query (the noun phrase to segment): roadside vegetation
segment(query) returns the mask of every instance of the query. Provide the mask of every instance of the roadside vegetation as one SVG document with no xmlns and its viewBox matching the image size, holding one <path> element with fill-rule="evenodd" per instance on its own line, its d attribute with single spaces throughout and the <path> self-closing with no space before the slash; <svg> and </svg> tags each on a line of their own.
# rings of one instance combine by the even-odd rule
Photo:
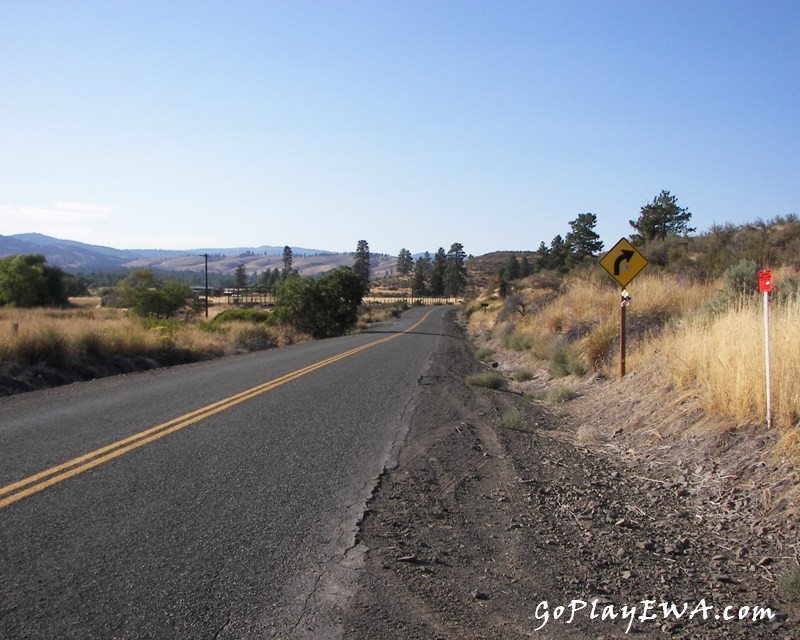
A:
<svg viewBox="0 0 800 640">
<path fill-rule="evenodd" d="M 627 288 L 633 299 L 627 310 L 627 369 L 634 373 L 658 359 L 677 389 L 695 393 L 707 414 L 731 426 L 762 423 L 766 414 L 763 300 L 757 290 L 757 269 L 746 262 L 735 266 L 721 278 L 691 281 L 677 275 L 656 271 L 642 274 Z M 587 268 L 562 276 L 555 291 L 537 275 L 514 282 L 515 295 L 528 303 L 529 311 L 520 313 L 516 299 L 502 297 L 495 291 L 485 290 L 466 310 L 469 317 L 468 330 L 477 338 L 479 354 L 495 353 L 502 349 L 515 353 L 515 368 L 529 373 L 512 372 L 512 379 L 532 385 L 530 371 L 545 370 L 549 378 L 579 378 L 590 374 L 610 378 L 619 376 L 619 333 L 620 299 L 617 287 L 607 276 Z M 772 402 L 773 422 L 789 442 L 800 445 L 800 308 L 798 273 L 794 267 L 783 267 L 774 271 L 774 281 L 781 290 L 771 301 Z M 743 267 L 751 269 L 750 290 L 742 293 L 729 275 Z"/>
<path fill-rule="evenodd" d="M 772 367 L 772 417 L 782 445 L 800 454 L 800 263 L 800 220 L 793 215 L 736 227 L 732 225 L 716 226 L 701 235 L 691 235 L 690 214 L 666 191 L 643 207 L 640 219 L 630 222 L 637 232 L 632 237 L 651 264 L 626 287 L 632 299 L 627 309 L 627 370 L 633 374 L 656 365 L 676 392 L 696 398 L 715 430 L 765 424 L 767 406 L 764 363 L 764 301 L 758 290 L 758 270 L 772 268 L 775 289 L 770 298 Z M 587 244 L 589 253 L 570 253 L 572 245 L 556 237 L 549 248 L 543 243 L 538 252 L 494 256 L 493 271 L 484 262 L 473 265 L 483 278 L 483 286 L 465 305 L 466 327 L 480 354 L 492 353 L 495 360 L 511 362 L 507 374 L 519 390 L 546 400 L 545 387 L 565 389 L 587 379 L 616 379 L 619 375 L 620 287 L 598 265 L 597 245 Z M 592 240 L 592 218 L 574 220 L 571 238 L 581 235 Z M 521 378 L 517 371 L 533 372 Z"/>
</svg>

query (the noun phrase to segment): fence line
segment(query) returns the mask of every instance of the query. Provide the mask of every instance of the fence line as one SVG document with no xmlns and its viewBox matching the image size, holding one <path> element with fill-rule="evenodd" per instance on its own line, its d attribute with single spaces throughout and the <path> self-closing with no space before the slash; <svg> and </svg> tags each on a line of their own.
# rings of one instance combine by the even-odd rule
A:
<svg viewBox="0 0 800 640">
<path fill-rule="evenodd" d="M 412 306 L 416 304 L 428 306 L 431 305 L 437 305 L 460 304 L 463 300 L 455 297 L 433 296 L 371 296 L 364 298 L 363 302 L 369 304 L 404 303 Z"/>
<path fill-rule="evenodd" d="M 463 303 L 463 299 L 455 297 L 439 296 L 412 296 L 368 296 L 363 299 L 363 303 L 372 305 L 405 303 L 411 306 L 416 305 L 430 306 L 435 305 L 454 305 Z M 210 301 L 219 303 L 223 298 L 229 305 L 256 304 L 266 307 L 274 304 L 274 294 L 248 289 L 239 290 L 225 290 L 222 296 L 209 296 Z M 203 293 L 202 291 L 199 298 L 204 299 Z"/>
</svg>

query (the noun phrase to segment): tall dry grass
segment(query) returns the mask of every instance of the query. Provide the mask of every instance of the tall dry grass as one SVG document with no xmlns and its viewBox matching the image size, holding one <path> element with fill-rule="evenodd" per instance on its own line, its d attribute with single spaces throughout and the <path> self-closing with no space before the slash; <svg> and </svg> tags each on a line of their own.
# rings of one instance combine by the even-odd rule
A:
<svg viewBox="0 0 800 640">
<path fill-rule="evenodd" d="M 757 297 L 743 304 L 738 304 L 719 314 L 694 316 L 686 319 L 661 337 L 659 347 L 668 355 L 673 378 L 680 388 L 694 390 L 709 415 L 729 418 L 740 424 L 765 422 L 767 401 L 766 390 L 764 319 L 763 303 Z M 770 307 L 770 340 L 773 423 L 787 435 L 800 427 L 800 331 L 800 300 L 794 298 Z"/>
<path fill-rule="evenodd" d="M 495 335 L 502 336 L 506 346 L 527 342 L 538 347 L 532 353 L 542 359 L 548 359 L 567 344 L 579 341 L 579 350 L 584 366 L 592 371 L 605 370 L 609 371 L 619 342 L 620 289 L 612 280 L 591 277 L 566 279 L 562 288 L 562 293 L 533 313 L 513 318 L 513 331 L 506 326 L 495 327 Z M 661 274 L 643 275 L 636 279 L 627 289 L 633 299 L 627 310 L 630 337 L 636 340 L 647 338 L 646 332 L 656 333 L 669 321 L 694 312 L 701 307 L 715 294 L 715 283 L 684 283 L 674 277 Z M 484 329 L 489 320 L 485 314 L 478 312 L 471 317 Z"/>
<path fill-rule="evenodd" d="M 747 298 L 725 296 L 724 281 L 690 282 L 670 275 L 644 273 L 627 288 L 633 299 L 627 309 L 628 331 L 628 370 L 644 369 L 655 357 L 666 357 L 673 382 L 683 392 L 689 391 L 699 399 L 708 416 L 721 424 L 756 424 L 765 422 L 766 400 L 764 353 L 763 302 L 757 294 Z M 574 350 L 576 344 L 587 368 L 615 377 L 618 364 L 620 289 L 613 284 L 593 277 L 566 279 L 559 295 L 524 318 L 517 315 L 503 322 L 497 306 L 488 313 L 476 312 L 471 318 L 483 330 L 494 320 L 493 335 L 505 348 L 519 351 L 518 345 L 531 345 L 526 354 L 533 361 L 545 361 L 562 351 Z M 784 295 L 775 297 L 771 304 L 771 365 L 773 423 L 782 432 L 785 442 L 800 449 L 800 298 Z M 776 282 L 789 281 L 794 274 L 775 272 Z"/>
<path fill-rule="evenodd" d="M 161 364 L 173 364 L 240 352 L 287 345 L 307 338 L 286 327 L 272 327 L 245 321 L 211 323 L 200 320 L 192 322 L 143 320 L 118 309 L 96 307 L 85 301 L 83 306 L 63 310 L 0 308 L 0 362 L 24 365 L 46 365 L 59 369 L 79 368 L 87 364 L 100 365 L 117 362 L 121 359 L 149 358 Z"/>
</svg>

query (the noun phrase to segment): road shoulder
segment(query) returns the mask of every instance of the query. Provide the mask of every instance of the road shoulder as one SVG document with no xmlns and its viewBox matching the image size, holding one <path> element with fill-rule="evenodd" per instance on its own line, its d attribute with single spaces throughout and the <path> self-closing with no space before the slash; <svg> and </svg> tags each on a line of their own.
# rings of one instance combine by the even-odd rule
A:
<svg viewBox="0 0 800 640">
<path fill-rule="evenodd" d="M 645 481 L 624 461 L 576 444 L 575 429 L 568 416 L 513 392 L 467 386 L 465 376 L 485 368 L 474 358 L 472 346 L 454 325 L 442 341 L 425 377 L 397 467 L 382 476 L 360 526 L 358 540 L 367 550 L 357 593 L 343 622 L 346 639 L 598 638 L 725 638 L 797 637 L 798 625 L 781 610 L 774 583 L 753 575 L 751 561 L 729 562 L 721 555 L 713 530 L 694 516 L 687 493 L 681 485 Z M 744 607 L 770 607 L 778 613 L 770 623 L 723 619 L 724 605 L 737 614 Z M 501 417 L 515 408 L 526 417 L 516 428 L 500 427 Z M 661 602 L 687 609 L 683 617 L 661 615 Z M 559 621 L 554 620 L 557 606 L 566 607 Z M 641 601 L 654 601 L 656 614 Z"/>
</svg>

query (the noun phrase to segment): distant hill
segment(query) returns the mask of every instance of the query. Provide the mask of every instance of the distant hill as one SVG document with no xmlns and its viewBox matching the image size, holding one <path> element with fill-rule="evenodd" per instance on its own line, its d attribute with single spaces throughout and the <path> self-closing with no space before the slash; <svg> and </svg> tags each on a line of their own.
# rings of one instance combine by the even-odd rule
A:
<svg viewBox="0 0 800 640">
<path fill-rule="evenodd" d="M 18 254 L 43 254 L 50 265 L 56 266 L 70 273 L 84 273 L 127 270 L 147 267 L 164 271 L 187 271 L 202 272 L 205 268 L 204 254 L 209 255 L 208 268 L 210 273 L 232 274 L 239 265 L 243 264 L 248 275 L 283 267 L 282 256 L 284 246 L 270 246 L 222 248 L 200 248 L 185 250 L 168 250 L 148 249 L 124 250 L 56 238 L 36 233 L 0 236 L 0 257 Z M 294 268 L 306 275 L 321 273 L 342 266 L 352 266 L 353 254 L 343 254 L 322 250 L 299 247 L 292 247 Z M 374 255 L 372 267 L 377 276 L 394 269 L 396 257 Z"/>
</svg>

